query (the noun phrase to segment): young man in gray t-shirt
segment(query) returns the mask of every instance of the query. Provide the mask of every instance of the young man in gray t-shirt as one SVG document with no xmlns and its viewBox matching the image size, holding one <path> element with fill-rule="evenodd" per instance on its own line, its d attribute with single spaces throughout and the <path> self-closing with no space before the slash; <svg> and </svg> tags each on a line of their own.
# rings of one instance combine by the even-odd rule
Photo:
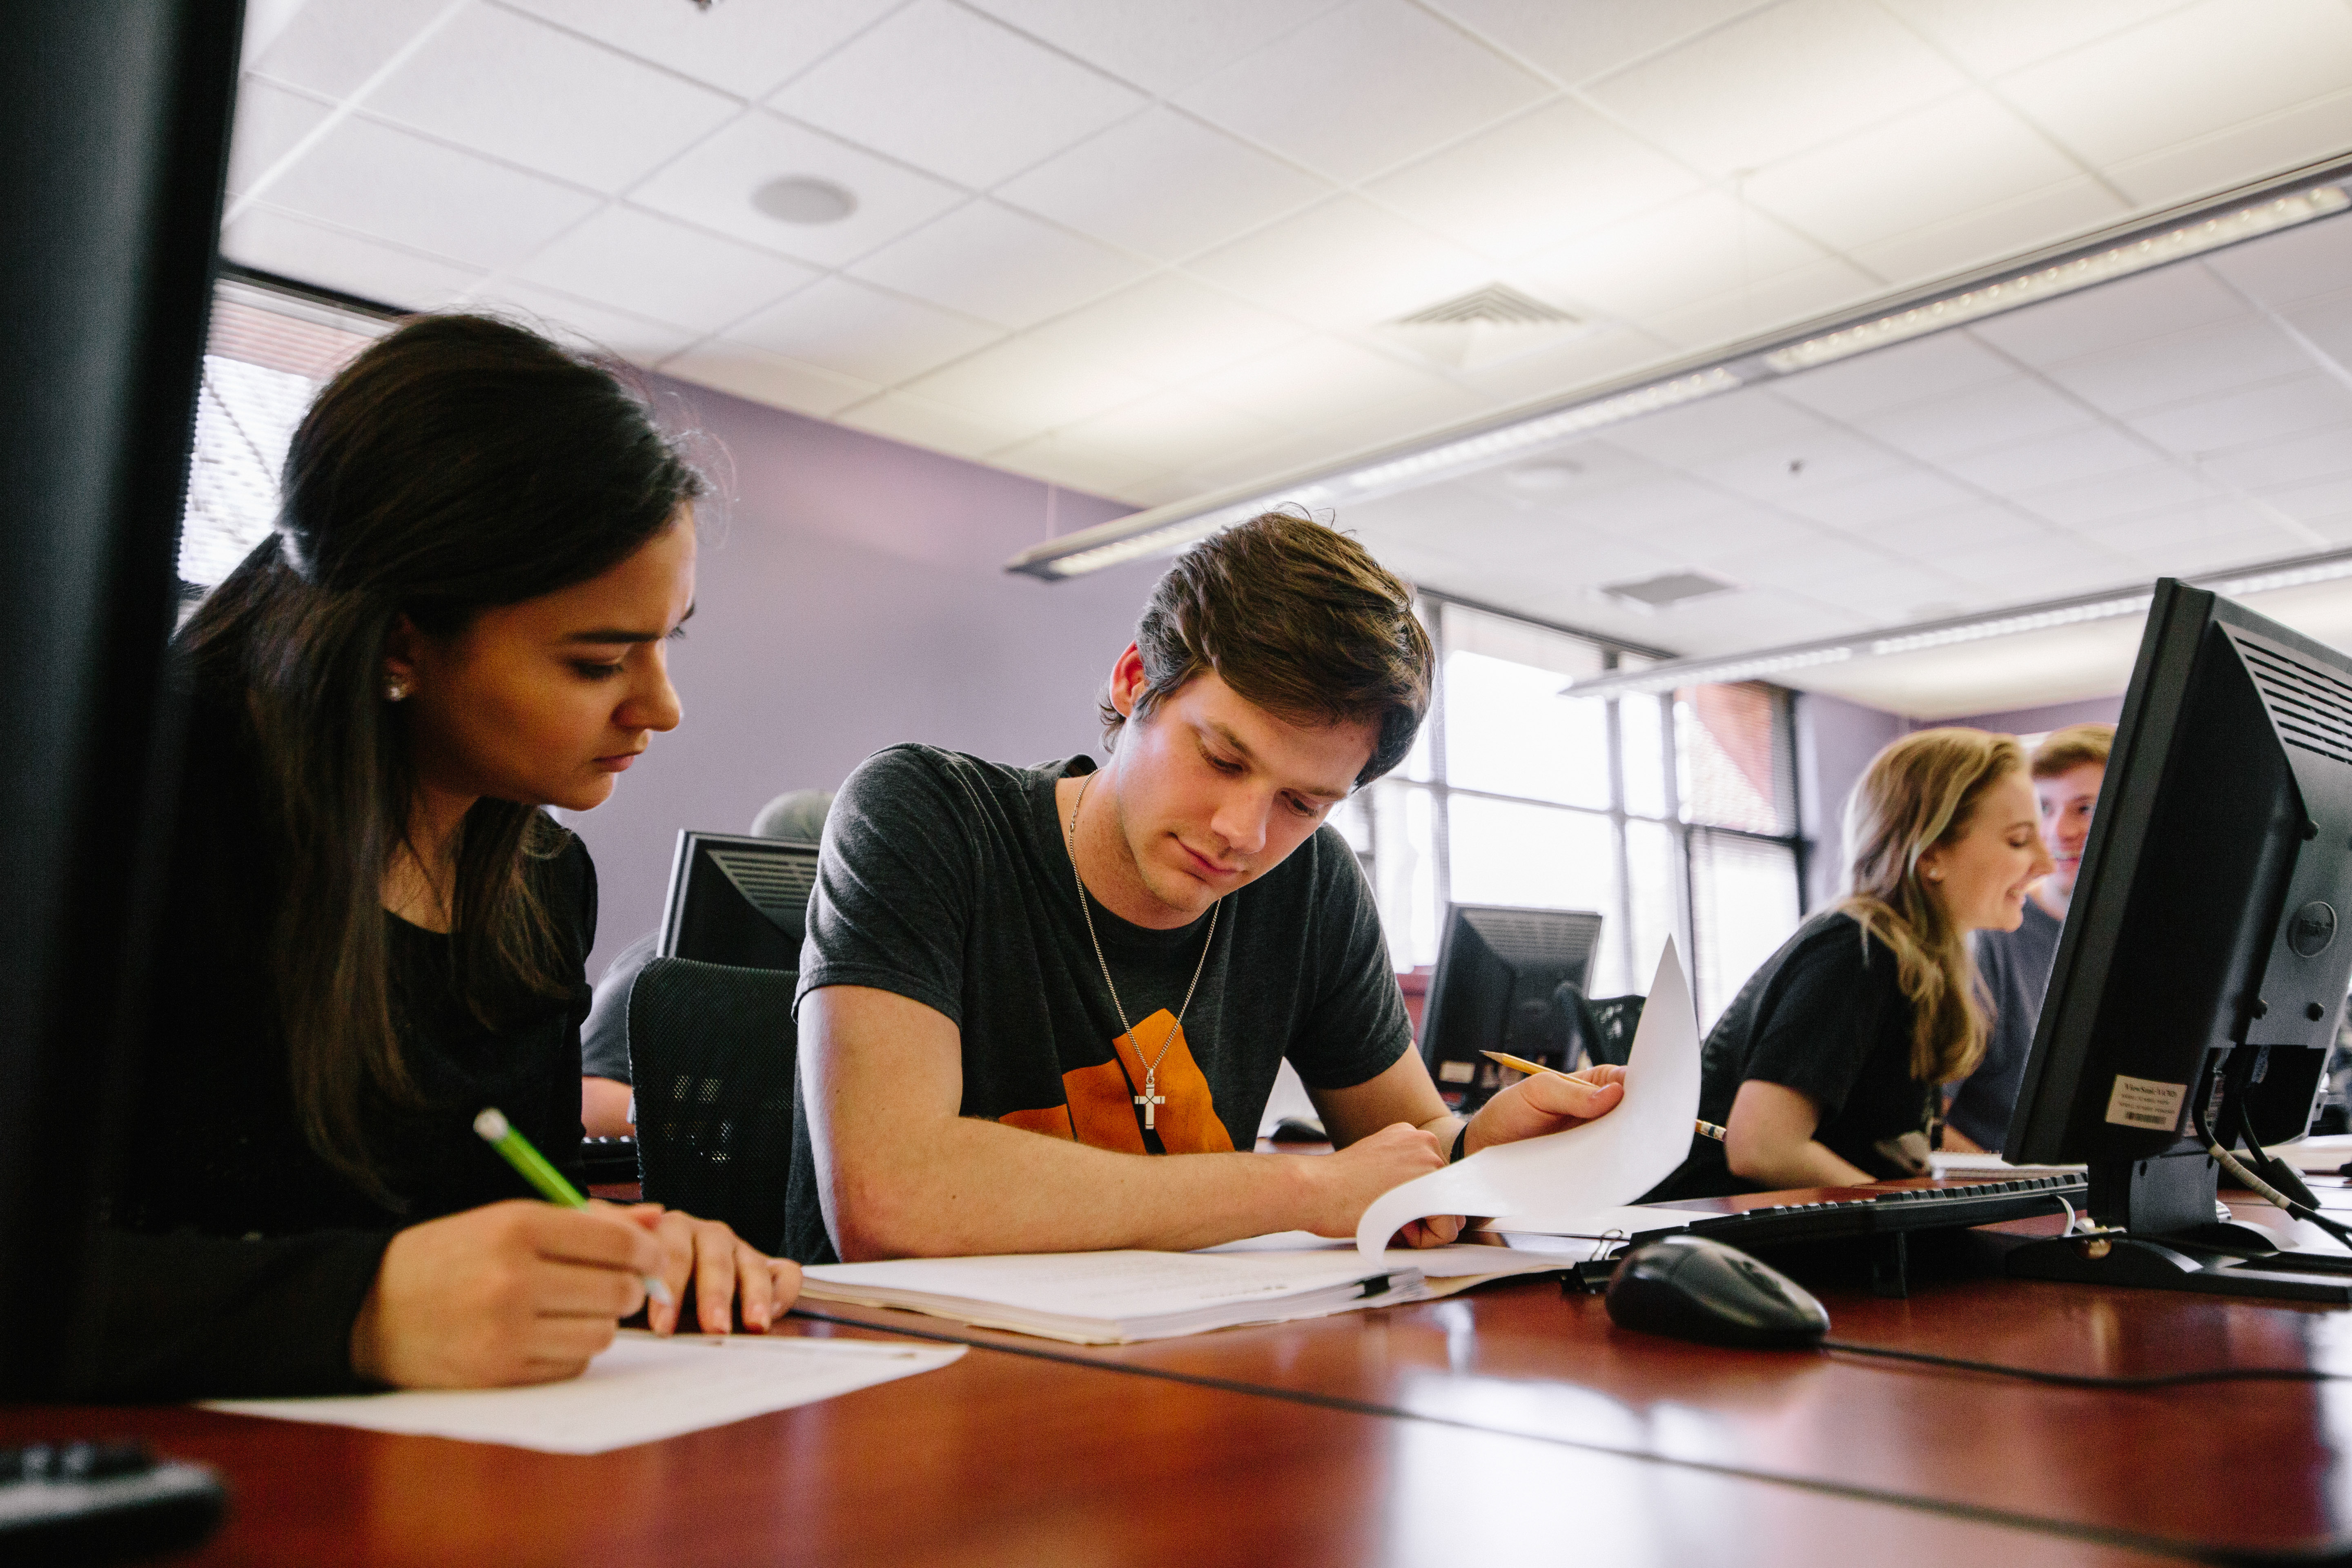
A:
<svg viewBox="0 0 2352 1568">
<path fill-rule="evenodd" d="M 1117 1248 L 1186 1249 L 1289 1228 L 1348 1237 L 1372 1198 L 1466 1152 L 1573 1125 L 1617 1104 L 1621 1069 L 1528 1079 L 1494 1098 L 1466 1127 L 1447 1112 L 1416 1051 L 1365 881 L 1343 839 L 1322 824 L 1336 804 L 1403 759 L 1427 708 L 1433 657 L 1404 586 L 1350 539 L 1301 518 L 1269 513 L 1196 545 L 1159 583 L 1102 700 L 1111 753 L 1024 769 L 916 745 L 877 752 L 845 783 L 828 821 L 799 985 L 800 1081 L 785 1251 L 800 1260 Z M 1286 1056 L 1307 1086 L 1339 1152 L 1321 1159 L 1250 1153 L 1258 1114 Z M 1408 1228 L 1415 1245 L 1451 1239 L 1457 1222 L 1437 1218 Z"/>
</svg>

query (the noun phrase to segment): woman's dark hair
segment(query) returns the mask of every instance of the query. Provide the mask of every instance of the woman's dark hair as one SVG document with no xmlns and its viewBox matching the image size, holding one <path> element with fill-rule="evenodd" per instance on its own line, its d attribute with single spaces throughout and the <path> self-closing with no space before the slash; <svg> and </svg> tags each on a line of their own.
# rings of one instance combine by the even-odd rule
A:
<svg viewBox="0 0 2352 1568">
<path fill-rule="evenodd" d="M 278 528 L 203 602 L 178 639 L 202 689 L 241 696 L 275 807 L 281 888 L 271 957 L 299 1121 L 312 1148 L 380 1200 L 398 1205 L 371 1152 L 365 1109 L 373 1095 L 397 1106 L 416 1104 L 390 979 L 383 879 L 407 839 L 416 777 L 403 711 L 384 699 L 387 643 L 402 616 L 431 637 L 461 633 L 480 610 L 523 602 L 601 575 L 671 524 L 704 483 L 613 372 L 510 323 L 476 315 L 416 317 L 363 350 L 317 395 L 289 445 Z M 560 944 L 528 865 L 562 848 L 563 832 L 532 805 L 482 798 L 457 830 L 452 941 L 457 982 L 469 1009 L 491 1027 L 521 999 L 562 994 Z"/>
</svg>

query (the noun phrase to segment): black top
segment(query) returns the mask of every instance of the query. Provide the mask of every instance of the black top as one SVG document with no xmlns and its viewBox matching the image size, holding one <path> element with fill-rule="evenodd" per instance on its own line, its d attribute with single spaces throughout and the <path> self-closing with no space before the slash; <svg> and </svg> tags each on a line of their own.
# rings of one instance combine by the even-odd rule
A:
<svg viewBox="0 0 2352 1568">
<path fill-rule="evenodd" d="M 1958 1086 L 1945 1113 L 1948 1122 L 1981 1147 L 1997 1153 L 2001 1149 L 2019 1093 L 2063 924 L 2030 898 L 2025 900 L 2023 921 L 2016 931 L 1983 931 L 1976 934 L 1975 957 L 1992 1014 L 1985 1055 L 1976 1070 Z"/>
<path fill-rule="evenodd" d="M 827 822 L 797 995 L 828 985 L 866 985 L 907 996 L 943 1014 L 961 1031 L 962 1113 L 1114 1150 L 1150 1153 L 1249 1150 L 1281 1061 L 1286 1056 L 1310 1088 L 1347 1088 L 1378 1076 L 1412 1047 L 1411 1028 L 1370 896 L 1352 851 L 1335 829 L 1320 828 L 1279 865 L 1219 902 L 1213 935 L 1208 915 L 1175 931 L 1130 924 L 1089 898 L 1094 930 L 1142 1050 L 1119 1043 L 1122 1026 L 1084 921 L 1054 789 L 1057 780 L 1093 771 L 1086 757 L 1028 769 L 911 744 L 872 756 L 843 785 Z M 786 1247 L 801 1261 L 829 1260 L 806 1122 L 797 1116 Z M 1179 1037 L 1168 1033 L 1206 947 L 1207 959 Z M 1136 1099 L 1155 1059 L 1157 1103 L 1148 1128 Z"/>
<path fill-rule="evenodd" d="M 530 867 L 562 944 L 562 995 L 504 1000 L 495 1029 L 474 1016 L 454 984 L 452 940 L 386 914 L 395 1014 L 421 1106 L 370 1105 L 366 1118 L 398 1206 L 383 1205 L 313 1151 L 298 1125 L 269 959 L 281 876 L 255 741 L 239 702 L 199 698 L 194 705 L 165 906 L 173 924 L 157 945 L 150 1028 L 108 1213 L 114 1230 L 100 1255 L 169 1263 L 173 1277 L 157 1281 L 142 1262 L 118 1269 L 111 1300 L 121 1393 L 317 1392 L 352 1386 L 347 1334 L 392 1233 L 402 1226 L 505 1198 L 531 1195 L 523 1182 L 470 1129 L 475 1113 L 494 1104 L 550 1159 L 576 1175 L 581 1136 L 579 1026 L 590 1003 L 583 970 L 595 923 L 595 874 L 583 845 L 566 833 L 558 853 Z"/>
<path fill-rule="evenodd" d="M 1725 1124 L 1741 1083 L 1752 1079 L 1780 1084 L 1805 1095 L 1822 1113 L 1813 1137 L 1841 1157 L 1877 1178 L 1923 1174 L 1939 1089 L 1911 1078 L 1910 1064 L 1914 1008 L 1899 988 L 1895 953 L 1849 915 L 1832 910 L 1810 919 L 1748 979 L 1710 1032 L 1703 1050 L 1700 1119 Z M 1685 1163 L 1647 1197 L 1654 1200 L 1761 1190 L 1729 1172 L 1721 1142 L 1696 1136 Z"/>
</svg>

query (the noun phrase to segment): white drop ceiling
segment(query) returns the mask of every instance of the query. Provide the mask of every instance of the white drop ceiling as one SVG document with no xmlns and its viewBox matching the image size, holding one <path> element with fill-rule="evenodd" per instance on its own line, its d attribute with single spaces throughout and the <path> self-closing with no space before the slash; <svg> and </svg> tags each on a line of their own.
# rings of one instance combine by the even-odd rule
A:
<svg viewBox="0 0 2352 1568">
<path fill-rule="evenodd" d="M 1178 500 L 1576 392 L 2352 149 L 2352 4 L 2312 0 L 255 0 L 223 249 L 247 266 L 411 308 L 479 301 L 524 310 L 688 381 L 1143 506 Z M 1500 470 L 1359 506 L 1344 518 L 1400 570 L 1432 586 L 1690 653 L 1729 652 L 2352 542 L 2352 220 L 2336 220 L 2139 279 L 1632 424 L 1537 461 L 1575 465 L 1546 489 Z M 1584 330 L 1533 352 L 1459 368 L 1418 354 L 1386 322 L 1495 282 L 1573 314 Z M 834 181 L 859 203 L 842 223 L 797 226 L 761 215 L 751 193 L 782 174 Z M 1646 618 L 1591 594 L 1597 584 L 1686 568 L 1740 586 Z"/>
</svg>

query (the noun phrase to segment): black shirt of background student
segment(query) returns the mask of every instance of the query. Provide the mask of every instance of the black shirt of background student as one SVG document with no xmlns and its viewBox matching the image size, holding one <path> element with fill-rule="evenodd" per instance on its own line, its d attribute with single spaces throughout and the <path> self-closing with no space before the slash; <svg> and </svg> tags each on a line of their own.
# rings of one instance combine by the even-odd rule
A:
<svg viewBox="0 0 2352 1568">
<path fill-rule="evenodd" d="M 831 984 L 874 987 L 908 997 L 942 1014 L 961 1030 L 963 1115 L 996 1120 L 1063 1107 L 1068 1085 L 1111 1061 L 1122 1027 L 1082 913 L 1055 788 L 1057 780 L 1094 771 L 1087 757 L 1025 769 L 925 746 L 902 744 L 873 755 L 845 784 L 827 819 L 797 995 Z M 1265 875 L 1220 900 L 1213 942 L 1207 915 L 1172 931 L 1137 927 L 1089 899 L 1093 926 L 1129 1017 L 1139 1030 L 1154 1011 L 1178 1012 L 1197 966 L 1201 974 L 1182 1030 L 1231 1149 L 1249 1151 L 1281 1061 L 1286 1056 L 1309 1089 L 1348 1088 L 1378 1076 L 1412 1047 L 1411 1028 L 1367 884 L 1346 839 L 1327 825 Z M 785 1249 L 803 1263 L 834 1260 L 817 1197 L 813 1147 L 804 1116 L 797 1111 Z"/>
<path fill-rule="evenodd" d="M 1711 1030 L 1703 1050 L 1700 1119 L 1727 1123 L 1740 1084 L 1754 1079 L 1794 1089 L 1821 1110 L 1814 1139 L 1874 1177 L 1890 1179 L 1924 1173 L 1911 1163 L 1926 1151 L 1940 1090 L 1910 1076 L 1914 1008 L 1898 986 L 1895 954 L 1849 915 L 1832 910 L 1810 919 L 1748 979 Z M 1761 1190 L 1729 1172 L 1721 1142 L 1695 1136 L 1687 1162 L 1647 1197 L 1654 1200 Z"/>
<path fill-rule="evenodd" d="M 283 874 L 256 739 L 238 699 L 201 693 L 194 707 L 147 1029 L 118 1177 L 110 1185 L 108 1247 L 121 1259 L 109 1292 L 122 1388 L 152 1393 L 310 1392 L 351 1386 L 347 1336 L 387 1242 L 399 1226 L 530 1192 L 469 1125 L 480 1109 L 494 1104 L 558 1165 L 576 1174 L 581 1132 L 578 1027 L 590 1002 L 583 970 L 596 920 L 595 874 L 583 845 L 567 833 L 559 852 L 528 868 L 555 923 L 562 954 L 561 995 L 503 999 L 493 1028 L 457 995 L 451 939 L 385 914 L 395 1016 L 421 1104 L 369 1103 L 375 1154 L 399 1205 L 387 1208 L 311 1149 L 299 1124 L 269 957 Z"/>
</svg>

